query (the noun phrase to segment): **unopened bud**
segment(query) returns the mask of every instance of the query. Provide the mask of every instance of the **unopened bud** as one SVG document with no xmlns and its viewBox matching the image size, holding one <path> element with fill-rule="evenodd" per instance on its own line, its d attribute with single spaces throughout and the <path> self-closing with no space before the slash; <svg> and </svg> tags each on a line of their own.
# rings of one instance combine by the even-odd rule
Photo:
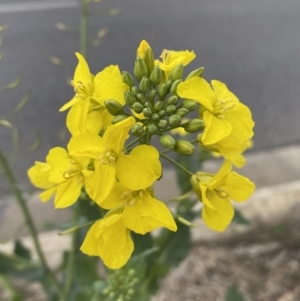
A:
<svg viewBox="0 0 300 301">
<path fill-rule="evenodd" d="M 163 102 L 162 101 L 158 101 L 154 104 L 154 108 L 156 112 L 160 110 L 160 108 L 161 110 L 163 106 Z"/>
<path fill-rule="evenodd" d="M 127 118 L 129 117 L 126 115 L 118 115 L 114 117 L 111 122 L 113 124 L 117 124 L 117 123 L 122 121 L 126 119 Z"/>
<path fill-rule="evenodd" d="M 155 87 L 161 83 L 162 79 L 162 71 L 160 67 L 159 66 L 155 66 L 155 67 L 151 73 L 150 76 L 150 80 L 151 84 Z"/>
<path fill-rule="evenodd" d="M 204 71 L 204 67 L 201 67 L 193 71 L 187 76 L 185 80 L 189 79 L 193 77 L 202 77 Z"/>
<path fill-rule="evenodd" d="M 163 135 L 159 137 L 159 141 L 162 146 L 168 149 L 174 149 L 176 142 L 174 138 L 170 135 Z"/>
<path fill-rule="evenodd" d="M 128 91 L 127 90 L 124 94 L 125 101 L 128 106 L 131 107 L 129 106 L 133 105 L 133 103 L 137 101 L 133 93 Z"/>
<path fill-rule="evenodd" d="M 131 132 L 134 136 L 139 137 L 143 136 L 144 134 L 144 130 L 142 125 L 137 123 L 135 123 L 131 128 Z"/>
<path fill-rule="evenodd" d="M 175 128 L 179 126 L 181 122 L 181 116 L 177 115 L 172 115 L 171 117 L 170 115 L 169 121 L 169 125 L 173 128 Z"/>
<path fill-rule="evenodd" d="M 143 77 L 140 83 L 139 88 L 140 91 L 145 94 L 146 93 L 149 91 L 150 87 L 150 82 L 148 78 L 144 77 Z"/>
<path fill-rule="evenodd" d="M 148 95 L 148 99 L 153 102 L 157 93 L 156 90 L 151 90 Z"/>
<path fill-rule="evenodd" d="M 161 120 L 160 119 L 160 117 L 157 113 L 153 113 L 155 114 L 152 114 L 152 120 L 157 121 Z"/>
<path fill-rule="evenodd" d="M 159 110 L 158 114 L 161 118 L 165 117 L 166 113 L 165 110 Z"/>
<path fill-rule="evenodd" d="M 159 122 L 157 124 L 158 128 L 162 129 L 166 129 L 168 125 L 168 121 L 166 120 L 159 120 Z"/>
<path fill-rule="evenodd" d="M 168 88 L 166 84 L 164 83 L 162 84 L 158 87 L 157 93 L 160 97 L 164 97 L 167 93 L 168 92 Z"/>
<path fill-rule="evenodd" d="M 188 109 L 190 111 L 196 110 L 194 109 L 196 108 L 198 103 L 197 102 L 193 100 L 186 99 L 182 101 L 181 107 L 184 108 Z"/>
<path fill-rule="evenodd" d="M 189 110 L 185 108 L 180 108 L 176 110 L 175 114 L 178 115 L 182 117 L 188 114 L 189 112 Z"/>
<path fill-rule="evenodd" d="M 169 105 L 176 105 L 178 103 L 178 99 L 179 99 L 177 95 L 172 95 L 168 97 L 166 102 L 168 106 Z"/>
<path fill-rule="evenodd" d="M 146 125 L 148 126 L 146 127 L 149 134 L 152 135 L 157 133 L 158 131 L 158 129 L 156 125 L 154 124 L 148 124 L 150 125 Z"/>
<path fill-rule="evenodd" d="M 141 104 L 145 104 L 147 101 L 147 100 L 144 94 L 140 93 L 136 95 L 136 97 L 139 103 L 140 102 Z"/>
<path fill-rule="evenodd" d="M 135 61 L 134 68 L 134 74 L 138 82 L 140 82 L 143 77 L 144 76 L 148 77 L 148 70 L 147 66 L 145 62 L 142 58 L 138 57 L 137 57 Z"/>
<path fill-rule="evenodd" d="M 139 89 L 135 86 L 131 87 L 131 92 L 135 95 L 139 94 L 140 93 Z"/>
<path fill-rule="evenodd" d="M 190 121 L 183 126 L 186 132 L 193 133 L 197 132 L 204 129 L 205 125 L 204 121 L 200 119 L 194 119 Z"/>
<path fill-rule="evenodd" d="M 172 95 L 176 95 L 177 93 L 177 88 L 180 82 L 182 82 L 182 79 L 179 79 L 175 81 L 172 85 L 170 89 L 170 94 Z"/>
<path fill-rule="evenodd" d="M 123 71 L 122 74 L 122 79 L 123 83 L 124 83 L 131 87 L 132 86 L 134 85 L 134 81 L 132 77 L 129 72 L 125 71 Z"/>
<path fill-rule="evenodd" d="M 177 153 L 181 155 L 188 156 L 193 155 L 195 148 L 191 143 L 185 140 L 177 140 L 174 149 Z"/>
<path fill-rule="evenodd" d="M 175 113 L 177 109 L 175 105 L 168 105 L 165 109 L 167 115 L 169 115 L 169 116 L 174 114 Z"/>
<path fill-rule="evenodd" d="M 131 110 L 132 109 L 137 113 L 141 113 L 144 107 L 141 103 L 137 102 L 136 102 L 131 106 Z"/>
<path fill-rule="evenodd" d="M 110 99 L 104 102 L 106 108 L 111 115 L 115 116 L 123 114 L 124 112 L 123 106 L 117 101 L 115 100 Z"/>
<path fill-rule="evenodd" d="M 182 78 L 183 72 L 183 64 L 181 63 L 177 65 L 170 73 L 168 77 L 168 79 L 172 80 L 173 82 L 177 80 Z"/>
<path fill-rule="evenodd" d="M 147 48 L 144 54 L 144 57 L 143 57 L 147 67 L 149 74 L 153 71 L 154 67 L 154 58 L 153 53 L 151 48 Z"/>
<path fill-rule="evenodd" d="M 148 118 L 150 118 L 151 117 L 153 112 L 152 111 L 150 108 L 144 108 L 143 111 L 142 110 L 144 116 Z"/>
</svg>

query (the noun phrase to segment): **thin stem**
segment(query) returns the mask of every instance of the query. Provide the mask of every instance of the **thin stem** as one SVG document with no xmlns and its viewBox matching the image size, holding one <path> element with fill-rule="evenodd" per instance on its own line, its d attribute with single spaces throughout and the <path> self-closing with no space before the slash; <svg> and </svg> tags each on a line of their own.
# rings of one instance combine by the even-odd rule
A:
<svg viewBox="0 0 300 301">
<path fill-rule="evenodd" d="M 142 139 L 143 139 L 145 135 L 142 136 L 135 139 L 127 145 L 125 147 L 126 149 L 133 145 Z"/>
<path fill-rule="evenodd" d="M 87 54 L 88 42 L 88 18 L 89 14 L 88 7 L 89 2 L 86 0 L 81 0 L 81 6 L 80 25 L 80 51 L 82 55 L 86 58 Z"/>
<path fill-rule="evenodd" d="M 32 237 L 37 254 L 44 269 L 46 274 L 48 275 L 56 289 L 61 299 L 61 300 L 65 300 L 63 293 L 57 280 L 54 274 L 53 274 L 46 261 L 46 259 L 41 247 L 40 243 L 38 239 L 38 234 L 31 216 L 25 201 L 22 195 L 21 191 L 18 186 L 15 178 L 6 159 L 1 150 L 0 151 L 0 163 L 4 170 L 5 175 L 11 187 L 11 189 L 22 212 L 25 218 L 25 221 L 29 229 L 31 236 Z"/>
<path fill-rule="evenodd" d="M 179 168 L 183 171 L 191 176 L 193 176 L 193 173 L 188 170 L 180 164 L 176 162 L 176 161 L 165 155 L 161 153 L 160 152 L 160 156 L 167 160 Z"/>
<path fill-rule="evenodd" d="M 194 191 L 192 190 L 188 191 L 188 192 L 184 194 L 168 200 L 166 201 L 165 202 L 165 203 L 174 202 L 179 202 L 185 200 L 188 196 L 189 198 L 190 194 Z"/>
</svg>

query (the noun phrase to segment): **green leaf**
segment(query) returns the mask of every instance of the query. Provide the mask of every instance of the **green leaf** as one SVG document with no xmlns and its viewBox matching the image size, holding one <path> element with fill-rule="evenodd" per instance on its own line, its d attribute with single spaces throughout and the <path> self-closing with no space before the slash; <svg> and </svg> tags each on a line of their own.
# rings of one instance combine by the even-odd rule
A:
<svg viewBox="0 0 300 301">
<path fill-rule="evenodd" d="M 21 241 L 17 239 L 15 242 L 14 249 L 14 254 L 20 257 L 30 260 L 31 258 L 31 254 L 30 250 L 23 245 Z"/>
<path fill-rule="evenodd" d="M 228 288 L 226 295 L 225 301 L 245 301 L 244 297 L 243 296 L 239 291 L 236 285 L 234 284 Z"/>
<path fill-rule="evenodd" d="M 232 222 L 243 225 L 249 225 L 250 223 L 250 221 L 245 218 L 237 209 L 235 209 L 234 216 L 232 220 Z"/>
</svg>

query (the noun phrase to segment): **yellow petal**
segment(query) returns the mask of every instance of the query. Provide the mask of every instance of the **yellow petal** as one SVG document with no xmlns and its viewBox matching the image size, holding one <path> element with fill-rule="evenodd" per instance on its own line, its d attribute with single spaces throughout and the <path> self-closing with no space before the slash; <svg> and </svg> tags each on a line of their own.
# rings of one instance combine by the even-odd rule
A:
<svg viewBox="0 0 300 301">
<path fill-rule="evenodd" d="M 151 49 L 150 45 L 146 42 L 148 41 L 143 40 L 142 41 L 139 46 L 137 50 L 137 56 L 141 57 L 139 58 L 144 58 L 145 52 L 146 50 L 150 48 Z"/>
<path fill-rule="evenodd" d="M 185 98 L 195 100 L 197 101 L 207 109 L 210 111 L 213 111 L 213 106 L 217 100 L 215 95 L 209 84 L 203 78 L 197 77 L 193 77 L 179 84 L 177 88 L 177 93 L 181 98 Z"/>
<path fill-rule="evenodd" d="M 147 160 L 152 166 L 154 170 L 154 172 L 158 179 L 161 176 L 162 170 L 161 162 L 159 160 L 159 153 L 155 147 L 146 145 L 141 145 L 136 147 L 130 152 L 132 153 L 129 154 L 141 157 L 147 159 Z"/>
<path fill-rule="evenodd" d="M 175 222 L 170 211 L 165 204 L 151 197 L 148 192 L 144 190 L 140 192 L 143 197 L 138 197 L 135 203 L 125 208 L 123 212 L 123 217 L 126 227 L 139 234 L 144 234 L 154 230 L 161 227 L 164 227 L 172 231 L 176 231 L 177 227 Z"/>
<path fill-rule="evenodd" d="M 68 109 L 76 104 L 83 102 L 89 102 L 89 97 L 87 96 L 86 98 L 82 98 L 77 95 L 75 95 L 71 100 L 62 106 L 59 110 L 59 112 L 60 112 L 64 111 Z"/>
<path fill-rule="evenodd" d="M 182 63 L 184 67 L 185 66 L 191 62 L 196 56 L 194 52 L 195 51 L 191 51 L 185 50 L 186 51 L 181 51 L 163 50 L 162 55 L 161 53 L 162 62 L 158 62 L 158 64 L 162 70 L 166 71 L 170 71 L 179 64 Z"/>
<path fill-rule="evenodd" d="M 88 114 L 86 120 L 86 132 L 90 132 L 98 134 L 102 128 L 104 123 L 103 118 L 103 113 L 107 111 L 108 110 L 96 110 L 98 111 L 93 111 Z"/>
<path fill-rule="evenodd" d="M 223 83 L 217 80 L 213 80 L 212 79 L 211 84 L 216 95 L 218 99 L 227 100 L 231 100 L 235 102 L 239 102 L 239 99 L 227 88 L 226 84 Z"/>
<path fill-rule="evenodd" d="M 127 196 L 133 192 L 131 191 L 119 182 L 115 181 L 115 183 L 111 191 L 107 197 L 100 204 L 102 208 L 107 209 L 111 209 L 119 207 L 123 205 L 126 201 L 126 196 Z"/>
<path fill-rule="evenodd" d="M 101 220 L 99 220 L 92 225 L 88 231 L 82 245 L 81 246 L 80 250 L 84 253 L 90 256 L 99 256 L 98 248 L 99 243 L 99 239 L 96 235 L 96 234 L 101 226 Z"/>
<path fill-rule="evenodd" d="M 33 185 L 37 187 L 42 189 L 46 189 L 52 187 L 53 185 L 54 184 L 49 181 L 49 171 L 50 167 L 47 163 L 36 161 L 34 166 L 31 167 L 28 171 L 28 175 Z"/>
<path fill-rule="evenodd" d="M 55 185 L 55 186 L 51 188 L 46 190 L 43 192 L 39 194 L 40 199 L 44 202 L 48 201 L 56 191 L 57 189 L 57 185 Z"/>
<path fill-rule="evenodd" d="M 232 130 L 232 126 L 230 122 L 226 120 L 220 119 L 216 117 L 208 111 L 204 111 L 203 115 L 203 119 L 205 123 L 205 127 L 201 140 L 204 145 L 209 145 L 214 144 L 222 140 L 228 136 L 229 136 Z"/>
<path fill-rule="evenodd" d="M 232 166 L 229 160 L 225 160 L 227 161 L 224 161 L 220 169 L 217 173 L 212 179 L 209 183 L 208 186 L 209 190 L 213 190 L 218 187 L 224 185 L 224 184 L 227 180 L 227 178 L 230 173 L 232 169 Z"/>
<path fill-rule="evenodd" d="M 212 193 L 211 192 L 209 196 L 211 204 L 213 205 L 216 210 L 216 212 L 212 212 L 210 208 L 204 206 L 202 212 L 202 218 L 205 224 L 211 229 L 219 232 L 223 232 L 230 223 L 234 215 L 234 210 L 229 200 L 225 198 L 221 198 L 216 194 Z"/>
<path fill-rule="evenodd" d="M 68 129 L 72 135 L 72 136 L 76 136 L 82 133 L 86 133 L 86 121 L 89 109 L 89 102 L 87 101 L 85 102 L 81 102 L 74 105 L 72 107 L 68 113 L 67 116 L 66 120 L 66 124 Z"/>
<path fill-rule="evenodd" d="M 154 171 L 154 169 L 147 159 L 142 158 L 138 156 L 130 155 L 120 155 L 117 160 L 116 167 L 116 173 L 117 177 L 121 183 L 127 187 L 132 190 L 137 190 L 147 188 L 151 186 L 157 178 L 157 176 Z"/>
</svg>

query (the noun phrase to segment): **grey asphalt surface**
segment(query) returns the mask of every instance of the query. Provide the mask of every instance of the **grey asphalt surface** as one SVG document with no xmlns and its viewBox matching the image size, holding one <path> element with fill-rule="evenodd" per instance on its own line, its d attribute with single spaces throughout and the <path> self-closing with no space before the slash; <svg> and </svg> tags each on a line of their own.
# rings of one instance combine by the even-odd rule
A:
<svg viewBox="0 0 300 301">
<path fill-rule="evenodd" d="M 256 122 L 255 151 L 287 144 L 296 144 L 300 142 L 300 0 L 206 0 L 104 0 L 100 3 L 92 5 L 94 14 L 90 20 L 90 30 L 91 36 L 104 26 L 110 30 L 98 48 L 91 47 L 88 56 L 92 71 L 97 72 L 109 64 L 118 64 L 122 70 L 132 70 L 136 49 L 141 39 L 146 39 L 151 45 L 158 58 L 163 48 L 179 50 L 184 49 L 195 50 L 197 57 L 192 64 L 193 69 L 202 66 L 206 67 L 205 75 L 207 79 L 218 79 L 225 82 L 241 101 L 250 107 Z M 77 27 L 79 20 L 79 8 L 76 1 L 27 1 L 0 0 L 0 25 L 7 24 L 9 29 L 0 34 L 4 38 L 0 50 L 5 55 L 0 63 L 0 86 L 11 81 L 21 72 L 24 76 L 21 84 L 16 90 L 0 93 L 0 119 L 21 99 L 27 89 L 31 90 L 30 102 L 26 106 L 12 121 L 19 127 L 20 133 L 19 145 L 21 150 L 25 150 L 34 141 L 37 130 L 42 136 L 42 146 L 36 151 L 13 160 L 13 166 L 21 185 L 28 186 L 26 170 L 36 160 L 43 160 L 49 149 L 54 146 L 65 146 L 68 135 L 64 126 L 65 113 L 58 113 L 58 109 L 73 96 L 73 90 L 66 83 L 66 79 L 71 77 L 76 63 L 74 52 L 79 50 L 78 32 L 60 32 L 54 27 L 55 22 L 62 22 L 73 27 Z M 7 154 L 11 153 L 10 132 L 6 129 L 0 128 L 1 147 Z M 104 13 L 110 8 L 118 7 L 123 9 L 118 17 L 109 17 Z M 63 59 L 64 66 L 53 65 L 48 59 L 49 54 Z M 0 189 L 1 193 L 7 193 L 7 185 L 1 177 Z M 65 7 L 55 8 L 55 3 L 60 5 Z M 96 15 L 98 9 L 101 13 Z"/>
</svg>

